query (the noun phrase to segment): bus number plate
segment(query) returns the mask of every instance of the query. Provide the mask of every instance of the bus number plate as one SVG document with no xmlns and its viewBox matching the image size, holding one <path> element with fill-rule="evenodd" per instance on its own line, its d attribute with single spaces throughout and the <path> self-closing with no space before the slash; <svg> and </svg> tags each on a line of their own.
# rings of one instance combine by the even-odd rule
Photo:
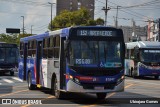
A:
<svg viewBox="0 0 160 107">
<path fill-rule="evenodd" d="M 95 90 L 104 90 L 104 87 L 94 87 Z"/>
</svg>

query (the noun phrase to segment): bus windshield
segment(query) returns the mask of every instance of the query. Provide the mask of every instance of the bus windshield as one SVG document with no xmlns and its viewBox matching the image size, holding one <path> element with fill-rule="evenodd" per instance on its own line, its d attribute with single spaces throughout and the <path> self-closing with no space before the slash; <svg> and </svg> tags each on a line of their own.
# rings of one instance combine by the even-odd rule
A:
<svg viewBox="0 0 160 107">
<path fill-rule="evenodd" d="M 121 55 L 121 43 L 119 42 L 100 41 L 74 41 L 76 40 L 72 41 L 71 40 L 69 52 L 70 58 L 70 65 L 75 66 L 84 67 L 82 66 L 91 67 L 101 67 L 105 68 L 110 67 L 120 67 L 122 66 Z"/>
<path fill-rule="evenodd" d="M 17 63 L 18 61 L 18 52 L 17 48 L 0 48 L 0 63 L 5 63 L 3 62 L 8 63 Z"/>
<path fill-rule="evenodd" d="M 142 50 L 141 53 L 141 61 L 146 62 L 160 62 L 160 50 Z"/>
</svg>

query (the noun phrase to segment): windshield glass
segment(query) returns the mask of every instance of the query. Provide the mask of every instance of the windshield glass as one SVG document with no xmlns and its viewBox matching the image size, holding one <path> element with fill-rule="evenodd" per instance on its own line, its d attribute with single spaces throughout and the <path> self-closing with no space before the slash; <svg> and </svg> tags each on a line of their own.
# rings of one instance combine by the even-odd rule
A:
<svg viewBox="0 0 160 107">
<path fill-rule="evenodd" d="M 102 41 L 71 41 L 69 52 L 70 58 L 70 65 L 75 66 L 79 66 L 96 67 L 121 67 L 122 65 L 121 56 L 120 58 L 121 54 L 120 48 L 121 48 L 120 42 L 116 42 Z"/>
<path fill-rule="evenodd" d="M 0 63 L 5 63 L 3 62 L 8 63 L 17 63 L 18 61 L 18 49 L 16 48 L 0 48 Z"/>
<path fill-rule="evenodd" d="M 140 55 L 141 61 L 146 62 L 160 62 L 160 50 L 142 50 L 141 53 L 141 57 Z"/>
</svg>

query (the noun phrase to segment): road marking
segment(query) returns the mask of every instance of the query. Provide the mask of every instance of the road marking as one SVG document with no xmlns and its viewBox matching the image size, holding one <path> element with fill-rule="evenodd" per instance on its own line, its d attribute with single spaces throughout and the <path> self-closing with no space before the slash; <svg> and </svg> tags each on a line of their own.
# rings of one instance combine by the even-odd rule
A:
<svg viewBox="0 0 160 107">
<path fill-rule="evenodd" d="M 112 97 L 111 96 L 115 95 L 116 93 L 114 92 L 107 96 L 106 98 Z M 88 106 L 81 106 L 81 107 L 92 107 L 92 106 L 98 106 L 96 104 L 93 104 Z M 129 84 L 129 85 L 125 86 L 125 88 L 128 88 L 136 84 Z M 46 98 L 41 100 L 44 100 L 49 98 L 55 98 L 55 96 L 50 96 Z M 20 107 L 27 107 L 32 105 L 24 105 Z M 63 104 L 54 104 L 54 105 L 63 105 Z M 67 104 L 67 105 L 75 105 L 75 104 Z M 64 104 L 65 106 L 66 104 Z M 77 104 L 76 105 L 77 105 Z"/>
<path fill-rule="evenodd" d="M 109 94 L 106 98 L 108 98 L 116 94 L 114 91 L 113 93 Z"/>
<path fill-rule="evenodd" d="M 14 82 L 8 79 L 1 79 L 4 81 L 8 83 L 12 83 Z"/>
<path fill-rule="evenodd" d="M 14 94 L 26 91 L 30 91 L 27 89 L 25 90 L 18 91 L 8 94 L 6 94 L 0 95 L 0 97 L 8 96 Z"/>
<path fill-rule="evenodd" d="M 112 93 L 105 98 L 108 98 L 116 94 L 114 91 L 113 93 Z M 136 84 L 130 84 L 126 86 L 123 88 L 128 88 Z"/>
<path fill-rule="evenodd" d="M 0 85 L 2 84 L 1 82 Z"/>
<path fill-rule="evenodd" d="M 47 99 L 50 98 L 57 98 L 54 96 L 51 96 L 47 97 Z"/>
<path fill-rule="evenodd" d="M 16 77 L 12 77 L 12 79 L 22 82 L 24 81 Z"/>
<path fill-rule="evenodd" d="M 123 88 L 128 88 L 136 84 L 130 84 L 128 85 Z"/>
<path fill-rule="evenodd" d="M 132 81 L 140 83 L 143 83 L 155 85 L 160 85 L 158 82 L 157 84 L 155 83 L 146 82 L 135 80 L 126 80 L 128 81 Z"/>
</svg>

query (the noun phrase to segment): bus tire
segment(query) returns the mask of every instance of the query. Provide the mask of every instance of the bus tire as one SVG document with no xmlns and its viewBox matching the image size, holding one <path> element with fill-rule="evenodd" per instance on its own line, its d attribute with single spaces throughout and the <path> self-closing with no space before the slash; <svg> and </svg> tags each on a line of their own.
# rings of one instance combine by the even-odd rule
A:
<svg viewBox="0 0 160 107">
<path fill-rule="evenodd" d="M 65 98 L 64 97 L 64 92 L 63 92 L 59 90 L 58 89 L 58 85 L 56 77 L 54 80 L 54 84 L 53 87 L 52 92 L 56 98 L 61 99 Z"/>
<path fill-rule="evenodd" d="M 96 93 L 97 97 L 97 99 L 98 99 L 102 100 L 106 98 L 107 93 Z"/>
<path fill-rule="evenodd" d="M 10 71 L 10 75 L 13 76 L 14 76 L 14 71 Z"/>
<path fill-rule="evenodd" d="M 155 76 L 155 79 L 158 80 L 159 78 L 159 76 Z"/>
<path fill-rule="evenodd" d="M 35 85 L 32 84 L 31 72 L 29 72 L 28 75 L 27 84 L 28 82 L 28 89 L 31 90 L 35 89 Z"/>
</svg>

